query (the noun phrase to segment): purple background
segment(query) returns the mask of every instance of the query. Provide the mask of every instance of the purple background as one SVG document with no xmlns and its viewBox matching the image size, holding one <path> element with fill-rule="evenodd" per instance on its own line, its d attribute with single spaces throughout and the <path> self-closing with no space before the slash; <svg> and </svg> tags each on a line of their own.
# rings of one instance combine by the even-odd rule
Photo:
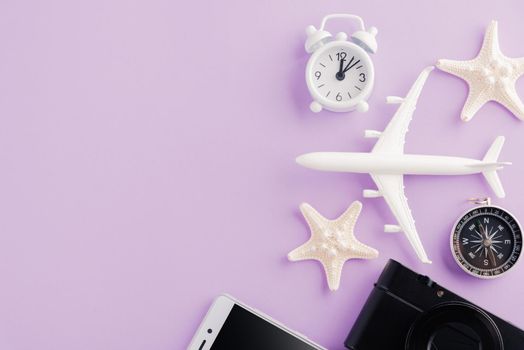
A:
<svg viewBox="0 0 524 350">
<path fill-rule="evenodd" d="M 308 151 L 369 151 L 375 141 L 362 138 L 365 128 L 382 130 L 397 108 L 384 103 L 386 95 L 404 95 L 423 67 L 435 63 L 438 58 L 468 59 L 476 56 L 489 20 L 498 18 L 501 49 L 510 57 L 524 56 L 522 2 L 441 1 L 433 4 L 419 1 L 257 1 L 57 1 L 3 0 L 0 4 L 0 268 L 0 350 L 97 349 L 185 349 L 214 296 L 226 291 L 327 347 L 339 349 L 387 259 L 391 257 L 425 274 L 518 326 L 524 327 L 521 298 L 524 293 L 524 262 L 499 280 L 485 281 L 466 276 L 454 262 L 449 249 L 450 228 L 460 213 L 472 206 L 465 200 L 472 196 L 492 195 L 481 176 L 451 177 L 405 177 L 406 190 L 423 242 L 434 265 L 421 265 L 403 235 L 382 233 L 383 223 L 395 223 L 383 199 L 362 200 L 361 190 L 374 187 L 368 175 L 322 173 L 299 167 L 294 162 L 295 156 Z M 488 104 L 466 125 L 458 118 L 467 94 L 467 84 L 452 76 L 435 70 L 426 84 L 408 134 L 406 151 L 481 158 L 497 134 L 508 137 L 500 159 L 515 163 L 500 174 L 508 195 L 505 200 L 495 200 L 524 220 L 522 173 L 524 169 L 522 157 L 524 125 L 498 104 Z M 362 16 L 366 24 L 379 27 L 379 52 L 375 55 L 376 83 L 368 114 L 311 113 L 303 72 L 308 56 L 303 50 L 305 26 L 319 23 L 323 14 L 346 11 Z M 297 206 L 306 200 L 327 217 L 336 217 L 355 199 L 361 199 L 365 205 L 356 229 L 357 238 L 381 251 L 379 259 L 346 263 L 339 292 L 329 292 L 320 264 L 313 261 L 290 263 L 285 255 L 310 237 Z M 341 21 L 330 26 L 333 31 L 355 29 Z M 522 80 L 518 90 L 524 96 Z"/>
</svg>

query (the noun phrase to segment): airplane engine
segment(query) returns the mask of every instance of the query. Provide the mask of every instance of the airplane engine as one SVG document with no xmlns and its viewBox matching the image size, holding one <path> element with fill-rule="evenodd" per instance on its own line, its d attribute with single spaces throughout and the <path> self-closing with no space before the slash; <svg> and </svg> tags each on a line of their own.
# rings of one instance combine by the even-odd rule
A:
<svg viewBox="0 0 524 350">
<path fill-rule="evenodd" d="M 386 99 L 386 103 L 391 104 L 399 104 L 403 103 L 405 99 L 401 97 L 395 96 L 387 96 Z"/>
<path fill-rule="evenodd" d="M 375 198 L 380 197 L 382 196 L 381 192 L 377 190 L 365 189 L 363 191 L 363 197 L 366 198 Z"/>
<path fill-rule="evenodd" d="M 365 130 L 364 138 L 379 138 L 381 136 L 382 132 L 374 130 Z"/>
<path fill-rule="evenodd" d="M 393 233 L 401 232 L 402 230 L 402 228 L 398 225 L 384 225 L 384 232 Z"/>
</svg>

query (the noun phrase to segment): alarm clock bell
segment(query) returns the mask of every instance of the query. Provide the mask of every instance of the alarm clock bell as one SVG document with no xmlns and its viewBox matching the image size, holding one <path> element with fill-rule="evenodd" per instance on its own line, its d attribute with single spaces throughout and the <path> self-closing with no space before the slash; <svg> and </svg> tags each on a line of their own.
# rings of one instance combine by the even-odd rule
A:
<svg viewBox="0 0 524 350">
<path fill-rule="evenodd" d="M 371 27 L 366 30 L 361 22 L 360 28 L 362 28 L 351 35 L 351 41 L 362 48 L 366 51 L 373 54 L 377 52 L 378 44 L 377 46 L 376 36 L 378 32 L 377 27 Z M 305 49 L 307 53 L 311 53 L 326 43 L 332 38 L 332 34 L 324 29 L 325 22 L 328 16 L 327 16 L 320 29 L 316 29 L 314 25 L 309 25 L 306 29 L 307 38 L 305 44 Z M 347 35 L 343 32 L 341 32 L 336 35 L 335 40 L 347 40 Z"/>
<path fill-rule="evenodd" d="M 309 25 L 306 29 L 307 38 L 305 44 L 305 49 L 308 54 L 313 52 L 328 41 L 329 41 L 332 36 L 328 31 L 322 30 L 317 30 L 313 25 Z"/>
<path fill-rule="evenodd" d="M 351 36 L 351 40 L 358 45 L 368 52 L 373 54 L 377 52 L 377 45 L 376 36 L 378 32 L 377 27 L 371 27 L 366 31 L 361 30 L 356 32 Z"/>
</svg>

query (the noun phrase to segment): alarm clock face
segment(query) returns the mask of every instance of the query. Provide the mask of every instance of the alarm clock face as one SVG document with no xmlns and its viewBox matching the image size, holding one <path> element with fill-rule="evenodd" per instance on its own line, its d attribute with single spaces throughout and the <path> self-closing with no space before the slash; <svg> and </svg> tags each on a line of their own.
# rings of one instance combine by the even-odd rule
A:
<svg viewBox="0 0 524 350">
<path fill-rule="evenodd" d="M 374 78 L 374 69 L 369 55 L 360 47 L 351 42 L 343 41 L 333 41 L 316 50 L 309 60 L 306 70 L 306 80 L 311 94 L 315 101 L 319 102 L 328 109 L 334 111 L 348 111 L 353 109 L 358 102 L 368 98 L 372 90 Z"/>
<path fill-rule="evenodd" d="M 482 206 L 473 209 L 464 214 L 457 222 L 451 235 L 451 248 L 456 262 L 468 273 L 481 278 L 493 278 L 499 276 L 513 267 L 517 261 L 522 251 L 522 232 L 519 224 L 513 215 L 501 208 L 493 206 Z"/>
</svg>

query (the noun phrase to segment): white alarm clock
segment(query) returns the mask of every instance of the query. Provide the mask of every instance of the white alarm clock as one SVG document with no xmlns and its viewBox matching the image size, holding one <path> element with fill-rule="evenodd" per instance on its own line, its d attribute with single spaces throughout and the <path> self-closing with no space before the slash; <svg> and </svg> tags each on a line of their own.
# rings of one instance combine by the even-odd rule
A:
<svg viewBox="0 0 524 350">
<path fill-rule="evenodd" d="M 324 17 L 318 31 L 312 24 L 306 28 L 307 37 L 305 48 L 308 53 L 312 53 L 306 68 L 306 80 L 309 91 L 313 99 L 310 107 L 313 112 L 318 112 L 324 109 L 336 112 L 347 112 L 355 109 L 361 112 L 367 111 L 369 107 L 367 101 L 373 88 L 374 78 L 374 68 L 369 54 L 377 51 L 376 35 L 378 30 L 374 27 L 370 27 L 366 32 L 362 19 L 358 16 L 347 14 L 335 14 Z M 323 30 L 328 19 L 343 18 L 358 20 L 359 30 L 351 35 L 351 41 L 347 40 L 347 34 L 340 32 L 333 38 L 330 32 Z"/>
</svg>

